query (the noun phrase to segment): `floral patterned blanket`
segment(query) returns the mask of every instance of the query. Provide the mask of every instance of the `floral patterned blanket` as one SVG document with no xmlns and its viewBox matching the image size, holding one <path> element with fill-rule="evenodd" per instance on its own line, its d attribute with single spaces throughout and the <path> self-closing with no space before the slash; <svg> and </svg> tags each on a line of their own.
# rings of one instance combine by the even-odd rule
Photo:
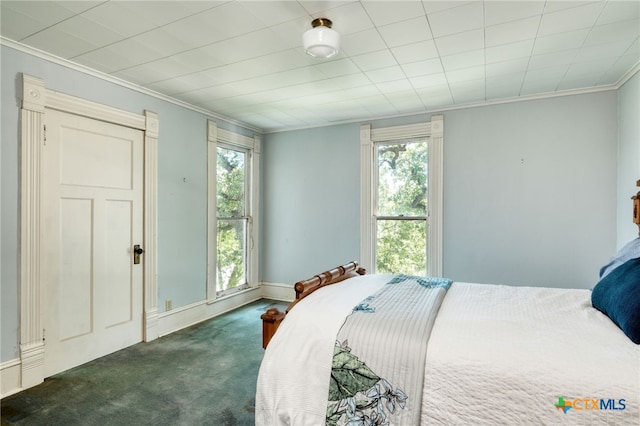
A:
<svg viewBox="0 0 640 426">
<path fill-rule="evenodd" d="M 326 425 L 414 425 L 419 424 L 427 345 L 433 324 L 441 303 L 451 283 L 449 279 L 396 275 L 382 289 L 360 302 L 346 319 L 337 336 L 332 363 L 326 419 Z"/>
</svg>

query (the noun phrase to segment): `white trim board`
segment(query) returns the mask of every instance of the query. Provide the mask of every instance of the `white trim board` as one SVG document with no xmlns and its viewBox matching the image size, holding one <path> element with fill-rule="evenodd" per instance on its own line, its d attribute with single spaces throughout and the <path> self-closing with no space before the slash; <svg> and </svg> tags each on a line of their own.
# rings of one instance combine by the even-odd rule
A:
<svg viewBox="0 0 640 426">
<path fill-rule="evenodd" d="M 16 358 L 0 364 L 0 398 L 3 398 L 19 392 L 22 390 L 20 376 L 21 378 L 21 362 L 19 358 Z"/>
</svg>

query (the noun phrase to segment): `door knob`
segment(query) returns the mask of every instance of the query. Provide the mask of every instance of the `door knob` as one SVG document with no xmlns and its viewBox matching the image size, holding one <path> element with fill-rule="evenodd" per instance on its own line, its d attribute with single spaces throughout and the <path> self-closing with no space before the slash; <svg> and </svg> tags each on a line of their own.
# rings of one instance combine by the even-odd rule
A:
<svg viewBox="0 0 640 426">
<path fill-rule="evenodd" d="M 140 245 L 136 244 L 138 245 L 134 245 L 134 264 L 139 264 L 140 262 L 140 256 L 143 252 L 144 254 L 144 249 L 141 248 Z"/>
</svg>

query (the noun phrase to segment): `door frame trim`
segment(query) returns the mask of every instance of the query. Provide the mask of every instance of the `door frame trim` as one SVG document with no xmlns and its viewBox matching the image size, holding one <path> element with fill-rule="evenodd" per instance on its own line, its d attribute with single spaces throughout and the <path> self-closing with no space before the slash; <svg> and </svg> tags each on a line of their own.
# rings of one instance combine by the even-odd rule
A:
<svg viewBox="0 0 640 426">
<path fill-rule="evenodd" d="M 159 118 L 156 113 L 145 110 L 143 116 L 47 89 L 44 80 L 22 73 L 21 140 L 21 174 L 20 195 L 21 199 L 20 222 L 20 338 L 21 389 L 25 389 L 43 382 L 45 352 L 43 318 L 44 289 L 41 262 L 42 241 L 40 235 L 42 177 L 41 172 L 42 148 L 45 142 L 44 116 L 46 108 L 53 109 L 144 131 L 144 158 L 143 229 L 144 235 L 143 312 L 144 318 L 143 337 L 146 342 L 158 338 L 157 271 L 157 154 Z"/>
</svg>

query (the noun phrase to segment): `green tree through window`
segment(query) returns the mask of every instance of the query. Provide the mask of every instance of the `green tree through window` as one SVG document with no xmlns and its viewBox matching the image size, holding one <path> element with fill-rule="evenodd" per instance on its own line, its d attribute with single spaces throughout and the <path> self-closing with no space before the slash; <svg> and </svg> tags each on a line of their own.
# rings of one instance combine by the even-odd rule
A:
<svg viewBox="0 0 640 426">
<path fill-rule="evenodd" d="M 217 165 L 216 169 L 217 189 L 217 262 L 216 266 L 217 282 L 217 291 L 219 292 L 242 285 L 247 283 L 246 269 L 247 251 L 247 227 L 248 223 L 247 206 L 247 186 L 247 153 L 246 151 L 217 146 Z"/>
<path fill-rule="evenodd" d="M 425 275 L 427 268 L 428 165 L 428 142 L 425 138 L 377 144 L 377 204 L 376 227 L 376 273 L 401 273 Z"/>
</svg>

